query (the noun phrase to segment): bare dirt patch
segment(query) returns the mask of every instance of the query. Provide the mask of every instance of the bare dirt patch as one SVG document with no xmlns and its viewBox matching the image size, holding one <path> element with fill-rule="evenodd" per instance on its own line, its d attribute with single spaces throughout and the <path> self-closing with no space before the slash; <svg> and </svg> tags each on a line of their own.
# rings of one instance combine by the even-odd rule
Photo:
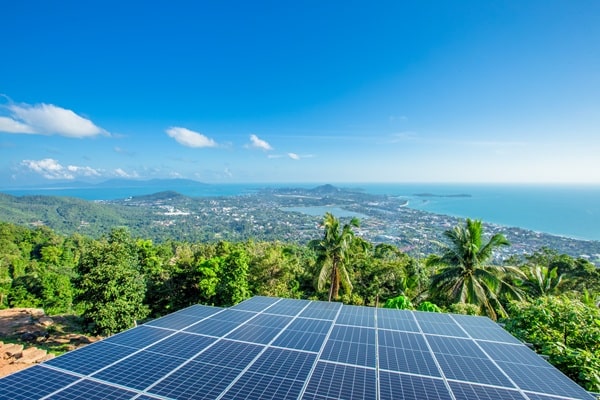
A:
<svg viewBox="0 0 600 400">
<path fill-rule="evenodd" d="M 81 328 L 78 318 L 74 316 L 58 316 L 48 317 L 42 309 L 28 308 L 15 308 L 11 309 L 0 310 L 0 377 L 17 371 L 46 360 L 64 352 L 69 351 L 101 339 L 100 337 L 90 337 L 81 333 Z"/>
</svg>

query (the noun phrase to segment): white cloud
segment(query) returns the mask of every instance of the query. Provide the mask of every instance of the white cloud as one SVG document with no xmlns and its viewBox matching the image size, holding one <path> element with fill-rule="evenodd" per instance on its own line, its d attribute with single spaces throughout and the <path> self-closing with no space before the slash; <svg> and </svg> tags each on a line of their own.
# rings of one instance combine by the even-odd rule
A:
<svg viewBox="0 0 600 400">
<path fill-rule="evenodd" d="M 48 179 L 74 179 L 74 176 L 54 159 L 46 158 L 48 159 L 36 160 L 23 160 L 22 165 L 26 166 L 31 170 L 43 176 Z"/>
<path fill-rule="evenodd" d="M 0 117 L 0 132 L 16 133 L 21 134 L 32 134 L 36 132 L 29 126 L 25 124 L 8 117 Z"/>
<path fill-rule="evenodd" d="M 287 154 L 289 158 L 293 159 L 294 160 L 300 160 L 301 157 L 297 154 L 295 153 L 291 153 L 291 152 Z"/>
<path fill-rule="evenodd" d="M 8 133 L 23 134 L 58 135 L 73 138 L 78 138 L 93 137 L 99 135 L 110 135 L 107 131 L 97 126 L 89 119 L 79 116 L 73 111 L 50 104 L 42 104 L 33 105 L 25 104 L 17 105 L 13 104 L 4 106 L 10 113 L 10 117 L 0 117 L 0 131 Z"/>
<path fill-rule="evenodd" d="M 257 136 L 254 134 L 250 134 L 250 139 L 251 143 L 246 147 L 261 149 L 267 151 L 273 150 L 272 146 L 267 142 L 261 139 Z"/>
<path fill-rule="evenodd" d="M 88 166 L 74 166 L 70 165 L 66 167 L 68 171 L 75 174 L 79 176 L 85 176 L 89 177 L 96 176 L 101 176 L 101 174 L 95 169 Z"/>
<path fill-rule="evenodd" d="M 209 138 L 204 135 L 190 130 L 185 128 L 179 127 L 172 127 L 166 130 L 167 135 L 176 140 L 180 144 L 187 147 L 197 148 L 210 147 L 216 147 L 217 143 L 212 139 Z"/>
<path fill-rule="evenodd" d="M 113 171 L 116 176 L 123 178 L 137 178 L 139 177 L 138 173 L 134 171 L 133 173 L 128 173 L 122 169 L 120 168 L 118 168 Z"/>
<path fill-rule="evenodd" d="M 64 167 L 57 160 L 50 158 L 39 160 L 23 160 L 21 164 L 34 172 L 39 174 L 48 179 L 62 179 L 71 180 L 81 176 L 88 177 L 94 177 L 101 176 L 101 173 L 96 169 L 86 166 L 77 166 L 71 165 Z"/>
</svg>

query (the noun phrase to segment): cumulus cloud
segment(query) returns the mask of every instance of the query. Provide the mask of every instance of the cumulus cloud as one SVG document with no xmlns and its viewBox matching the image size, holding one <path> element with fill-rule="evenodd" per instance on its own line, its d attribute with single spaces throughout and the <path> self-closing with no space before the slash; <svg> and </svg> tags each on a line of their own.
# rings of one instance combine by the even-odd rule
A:
<svg viewBox="0 0 600 400">
<path fill-rule="evenodd" d="M 79 176 L 84 176 L 88 177 L 101 176 L 100 172 L 97 170 L 88 166 L 77 166 L 69 165 L 68 167 L 67 165 L 67 170 L 72 173 Z"/>
<path fill-rule="evenodd" d="M 287 154 L 289 158 L 293 159 L 294 160 L 300 160 L 301 157 L 297 154 L 295 153 L 291 153 L 291 152 Z"/>
<path fill-rule="evenodd" d="M 99 171 L 93 168 L 86 166 L 77 166 L 71 165 L 64 167 L 57 160 L 50 158 L 39 160 L 23 160 L 21 164 L 33 172 L 37 173 L 48 179 L 56 180 L 60 179 L 71 180 L 81 176 L 88 177 L 95 177 L 101 175 Z"/>
<path fill-rule="evenodd" d="M 204 135 L 190 130 L 185 128 L 179 127 L 172 127 L 166 130 L 167 135 L 176 140 L 180 144 L 187 147 L 197 148 L 210 147 L 216 147 L 217 143 L 212 139 L 209 138 Z"/>
<path fill-rule="evenodd" d="M 17 105 L 13 104 L 2 106 L 11 115 L 0 117 L 0 132 L 20 134 L 58 135 L 73 138 L 81 138 L 92 137 L 100 135 L 110 135 L 107 131 L 97 126 L 90 120 L 80 116 L 71 110 L 49 104 L 42 103 L 34 105 L 24 104 Z"/>
<path fill-rule="evenodd" d="M 261 149 L 267 151 L 273 150 L 272 146 L 267 142 L 261 139 L 256 135 L 251 133 L 250 138 L 251 143 L 246 147 Z"/>
</svg>

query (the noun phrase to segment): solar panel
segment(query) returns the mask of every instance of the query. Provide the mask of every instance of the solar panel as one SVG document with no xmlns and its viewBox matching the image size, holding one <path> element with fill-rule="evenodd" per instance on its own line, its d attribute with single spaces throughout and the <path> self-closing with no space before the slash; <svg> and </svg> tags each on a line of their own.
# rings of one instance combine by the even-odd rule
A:
<svg viewBox="0 0 600 400">
<path fill-rule="evenodd" d="M 88 380 L 83 380 L 47 398 L 54 400 L 104 400 L 108 399 L 115 400 L 127 400 L 132 398 L 137 393 L 110 385 L 100 383 Z"/>
<path fill-rule="evenodd" d="M 230 308 L 192 306 L 19 372 L 0 379 L 0 400 L 61 399 L 136 399 L 141 400 L 196 399 L 444 399 L 528 399 L 532 400 L 593 399 L 588 393 L 488 318 L 445 314 L 348 306 L 337 303 L 263 297 L 258 296 Z"/>
</svg>

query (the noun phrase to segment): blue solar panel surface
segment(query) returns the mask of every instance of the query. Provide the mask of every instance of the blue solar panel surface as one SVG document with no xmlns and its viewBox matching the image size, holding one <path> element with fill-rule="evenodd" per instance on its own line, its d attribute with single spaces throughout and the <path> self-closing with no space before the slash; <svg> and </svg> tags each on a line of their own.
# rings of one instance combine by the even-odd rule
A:
<svg viewBox="0 0 600 400">
<path fill-rule="evenodd" d="M 22 371 L 0 379 L 0 400 L 59 399 L 138 399 L 142 400 L 189 399 L 471 399 L 595 399 L 580 387 L 489 319 L 480 317 L 369 308 L 323 302 L 263 297 L 255 297 L 228 309 L 195 305 Z"/>
</svg>

